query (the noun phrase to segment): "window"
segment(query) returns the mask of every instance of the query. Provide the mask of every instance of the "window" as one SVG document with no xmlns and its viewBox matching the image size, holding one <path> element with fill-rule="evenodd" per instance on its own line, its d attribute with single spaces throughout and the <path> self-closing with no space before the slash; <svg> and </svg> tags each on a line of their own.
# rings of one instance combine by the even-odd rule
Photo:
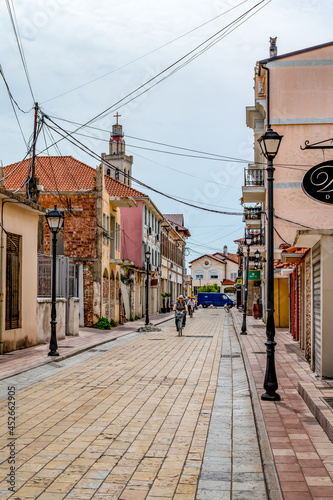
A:
<svg viewBox="0 0 333 500">
<path fill-rule="evenodd" d="M 119 169 L 117 168 L 115 172 L 115 179 L 118 180 L 119 180 Z"/>
<path fill-rule="evenodd" d="M 107 172 L 107 174 L 109 177 L 111 172 L 109 168 L 108 167 L 106 174 Z"/>
<path fill-rule="evenodd" d="M 210 279 L 219 279 L 219 278 L 218 274 L 211 274 L 210 277 Z"/>
<path fill-rule="evenodd" d="M 238 274 L 237 272 L 231 272 L 230 274 L 230 278 L 232 281 L 236 281 Z"/>
<path fill-rule="evenodd" d="M 195 278 L 198 279 L 203 279 L 204 277 L 202 273 L 198 273 L 198 275 L 197 273 Z"/>
<path fill-rule="evenodd" d="M 149 224 L 148 223 L 148 215 L 147 208 L 145 205 L 144 209 L 145 213 L 145 225 Z"/>
<path fill-rule="evenodd" d="M 120 226 L 117 222 L 115 225 L 115 246 L 116 250 L 120 250 Z"/>
<path fill-rule="evenodd" d="M 20 258 L 21 236 L 9 233 L 8 232 L 6 242 L 6 305 L 5 328 L 6 330 L 18 328 L 20 327 L 20 321 L 21 317 L 20 312 L 20 301 L 21 303 L 20 290 L 21 275 L 20 266 Z"/>
<path fill-rule="evenodd" d="M 124 171 L 124 182 L 126 185 L 127 172 L 125 168 Z"/>
</svg>

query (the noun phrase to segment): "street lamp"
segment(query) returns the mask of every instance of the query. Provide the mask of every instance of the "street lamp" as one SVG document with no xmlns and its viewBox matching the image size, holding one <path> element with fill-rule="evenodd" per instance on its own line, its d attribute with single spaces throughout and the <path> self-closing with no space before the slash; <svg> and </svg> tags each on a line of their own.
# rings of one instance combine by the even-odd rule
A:
<svg viewBox="0 0 333 500">
<path fill-rule="evenodd" d="M 275 367 L 275 344 L 274 303 L 274 243 L 273 230 L 274 226 L 273 221 L 273 174 L 274 172 L 273 161 L 278 152 L 282 137 L 271 129 L 269 124 L 268 129 L 258 140 L 261 149 L 263 154 L 267 160 L 267 256 L 267 277 L 266 284 L 267 296 L 266 294 L 267 308 L 266 335 L 267 339 L 265 344 L 267 348 L 266 370 L 264 384 L 265 393 L 261 395 L 261 400 L 276 401 L 280 401 L 280 395 L 276 393 L 278 385 Z"/>
<path fill-rule="evenodd" d="M 50 231 L 53 235 L 52 240 L 52 295 L 51 320 L 51 331 L 50 344 L 49 346 L 50 350 L 48 354 L 50 356 L 59 356 L 59 353 L 57 351 L 56 326 L 57 323 L 56 318 L 56 256 L 57 234 L 63 226 L 64 221 L 64 217 L 57 209 L 56 204 L 54 209 L 49 212 L 45 215 Z"/>
<path fill-rule="evenodd" d="M 146 310 L 145 325 L 148 326 L 149 324 L 149 275 L 150 259 L 151 253 L 149 250 L 145 252 L 146 268 Z"/>
<path fill-rule="evenodd" d="M 243 314 L 243 321 L 241 331 L 241 335 L 247 335 L 246 317 L 247 313 L 247 307 L 248 285 L 248 280 L 249 264 L 250 248 L 252 241 L 252 235 L 248 232 L 245 237 L 245 242 L 247 246 L 247 260 L 246 267 L 245 282 L 244 293 Z"/>
</svg>

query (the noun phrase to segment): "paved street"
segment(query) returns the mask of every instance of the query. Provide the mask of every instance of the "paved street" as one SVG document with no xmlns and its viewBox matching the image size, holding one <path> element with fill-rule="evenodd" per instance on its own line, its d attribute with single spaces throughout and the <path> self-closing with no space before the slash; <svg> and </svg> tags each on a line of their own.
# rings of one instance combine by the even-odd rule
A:
<svg viewBox="0 0 333 500">
<path fill-rule="evenodd" d="M 233 329 L 230 315 L 219 309 L 197 311 L 193 320 L 189 319 L 182 338 L 177 337 L 173 321 L 163 324 L 160 332 L 131 334 L 71 358 L 33 369 L 4 381 L 7 387 L 15 387 L 15 428 L 8 429 L 8 398 L 2 393 L 0 411 L 1 445 L 1 469 L 0 498 L 56 500 L 63 498 L 141 500 L 174 499 L 178 500 L 257 499 L 266 498 L 261 461 L 247 382 L 238 342 Z M 8 457 L 12 449 L 15 454 L 15 493 L 8 490 L 9 468 Z"/>
</svg>

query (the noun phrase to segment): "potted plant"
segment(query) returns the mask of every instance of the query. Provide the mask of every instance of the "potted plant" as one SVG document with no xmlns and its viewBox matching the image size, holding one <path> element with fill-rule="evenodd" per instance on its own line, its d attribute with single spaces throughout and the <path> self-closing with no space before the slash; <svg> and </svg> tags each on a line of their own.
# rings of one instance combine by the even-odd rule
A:
<svg viewBox="0 0 333 500">
<path fill-rule="evenodd" d="M 161 296 L 163 297 L 162 304 L 163 302 L 163 307 L 162 305 L 161 311 L 162 313 L 166 313 L 167 312 L 166 309 L 165 298 L 166 298 L 168 294 L 166 293 L 162 293 Z"/>
<path fill-rule="evenodd" d="M 166 312 L 170 312 L 170 305 L 169 296 L 170 298 L 172 294 L 171 293 L 167 293 L 164 295 L 168 298 L 166 308 Z"/>
</svg>

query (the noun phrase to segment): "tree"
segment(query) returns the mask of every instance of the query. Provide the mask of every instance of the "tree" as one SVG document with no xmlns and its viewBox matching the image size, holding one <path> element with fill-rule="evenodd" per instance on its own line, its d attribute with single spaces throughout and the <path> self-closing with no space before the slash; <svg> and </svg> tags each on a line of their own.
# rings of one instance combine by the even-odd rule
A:
<svg viewBox="0 0 333 500">
<path fill-rule="evenodd" d="M 212 284 L 214 285 L 206 285 L 200 288 L 199 291 L 200 292 L 205 292 L 216 293 L 220 292 L 220 287 L 216 284 Z"/>
</svg>

